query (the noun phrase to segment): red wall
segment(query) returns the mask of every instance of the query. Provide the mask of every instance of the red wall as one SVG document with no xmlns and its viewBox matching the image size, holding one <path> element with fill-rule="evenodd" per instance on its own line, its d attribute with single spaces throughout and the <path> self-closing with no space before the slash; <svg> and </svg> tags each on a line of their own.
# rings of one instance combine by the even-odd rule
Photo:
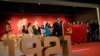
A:
<svg viewBox="0 0 100 56">
<path fill-rule="evenodd" d="M 24 22 L 27 27 L 28 22 L 29 23 L 35 24 L 36 22 L 37 26 L 40 26 L 47 22 L 49 22 L 51 25 L 55 22 L 56 18 L 60 18 L 63 22 L 69 22 L 72 20 L 68 17 L 65 16 L 67 15 L 61 14 L 29 14 L 25 15 L 21 14 L 17 14 L 19 15 L 14 15 L 10 16 L 11 22 L 11 27 L 13 28 L 13 32 L 12 33 L 16 34 L 21 33 L 21 29 L 23 24 L 22 22 Z M 0 33 L 1 35 L 3 31 L 4 33 L 5 27 L 4 29 L 5 26 L 3 24 L 6 24 L 2 22 L 2 25 L 1 26 L 3 27 L 0 27 Z M 4 30 L 1 30 L 2 29 Z"/>
</svg>

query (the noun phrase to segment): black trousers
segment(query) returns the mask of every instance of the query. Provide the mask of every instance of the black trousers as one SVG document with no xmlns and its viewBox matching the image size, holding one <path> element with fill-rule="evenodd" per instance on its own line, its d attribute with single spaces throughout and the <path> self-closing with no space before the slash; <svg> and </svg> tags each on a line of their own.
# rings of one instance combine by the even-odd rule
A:
<svg viewBox="0 0 100 56">
<path fill-rule="evenodd" d="M 96 41 L 96 37 L 95 32 L 91 32 L 90 34 L 91 40 L 92 42 Z"/>
<path fill-rule="evenodd" d="M 89 31 L 87 34 L 87 42 L 91 42 L 91 35 Z"/>
<path fill-rule="evenodd" d="M 96 38 L 96 41 L 99 41 L 99 32 L 98 30 L 95 34 Z"/>
</svg>

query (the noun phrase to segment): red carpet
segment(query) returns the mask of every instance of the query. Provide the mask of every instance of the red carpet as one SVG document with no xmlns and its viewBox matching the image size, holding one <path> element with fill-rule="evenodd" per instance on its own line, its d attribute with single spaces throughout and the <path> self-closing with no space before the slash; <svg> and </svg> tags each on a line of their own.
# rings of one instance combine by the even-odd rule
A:
<svg viewBox="0 0 100 56">
<path fill-rule="evenodd" d="M 80 44 L 74 45 L 72 47 L 72 53 L 76 54 L 80 56 L 100 56 L 100 42 L 93 42 L 91 43 Z"/>
</svg>

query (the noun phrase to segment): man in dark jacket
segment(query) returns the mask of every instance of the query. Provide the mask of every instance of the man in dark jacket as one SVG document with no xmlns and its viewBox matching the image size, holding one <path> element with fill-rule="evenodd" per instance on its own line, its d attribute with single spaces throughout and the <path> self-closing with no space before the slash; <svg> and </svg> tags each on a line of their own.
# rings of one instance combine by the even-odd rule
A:
<svg viewBox="0 0 100 56">
<path fill-rule="evenodd" d="M 55 23 L 53 25 L 53 33 L 51 33 L 55 36 L 61 36 L 62 34 L 62 26 L 61 22 L 59 18 L 57 18 Z"/>
<path fill-rule="evenodd" d="M 97 23 L 95 23 L 92 19 L 90 25 L 89 23 L 90 28 L 91 40 L 93 41 L 97 41 L 95 40 L 99 38 L 97 37 L 96 39 L 96 32 L 98 35 L 98 29 L 96 28 L 100 28 L 99 27 Z"/>
</svg>

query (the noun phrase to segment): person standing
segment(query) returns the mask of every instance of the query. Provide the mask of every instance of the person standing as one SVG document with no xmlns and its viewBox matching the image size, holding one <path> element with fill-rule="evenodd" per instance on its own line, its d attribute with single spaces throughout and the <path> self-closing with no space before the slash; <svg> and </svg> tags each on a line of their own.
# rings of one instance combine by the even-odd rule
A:
<svg viewBox="0 0 100 56">
<path fill-rule="evenodd" d="M 97 20 L 95 20 L 95 29 L 96 27 L 95 33 L 96 41 L 99 41 L 99 25 Z"/>
<path fill-rule="evenodd" d="M 9 20 L 6 24 L 6 33 L 10 34 L 13 29 L 12 28 L 10 24 L 10 22 Z"/>
<path fill-rule="evenodd" d="M 44 25 L 42 25 L 40 30 L 42 38 L 43 37 L 45 36 L 45 29 Z"/>
<path fill-rule="evenodd" d="M 51 33 L 55 36 L 61 36 L 61 33 L 60 35 L 61 31 L 58 29 L 62 28 L 61 25 L 60 20 L 61 19 L 57 18 L 55 23 L 53 25 L 53 33 Z"/>
<path fill-rule="evenodd" d="M 25 26 L 26 25 L 23 25 L 22 32 L 24 34 L 28 34 L 28 32 Z"/>
<path fill-rule="evenodd" d="M 87 42 L 90 42 L 91 40 L 91 38 L 90 35 L 91 37 L 90 32 L 90 27 L 89 26 L 90 22 L 87 22 L 86 27 L 87 25 Z"/>
<path fill-rule="evenodd" d="M 7 38 L 9 41 L 9 36 L 11 33 L 13 29 L 12 28 L 9 20 L 7 20 L 5 30 L 6 36 L 7 34 Z"/>
<path fill-rule="evenodd" d="M 59 30 L 58 34 L 60 35 L 58 36 L 62 36 L 62 27 L 63 21 L 60 21 Z"/>
<path fill-rule="evenodd" d="M 32 29 L 33 27 L 33 31 L 34 33 L 32 34 L 38 35 L 39 34 L 38 30 L 34 24 L 33 26 Z"/>
<path fill-rule="evenodd" d="M 90 29 L 91 40 L 94 42 L 96 40 L 95 33 L 96 29 L 95 24 L 93 20 L 92 19 L 89 25 Z"/>
<path fill-rule="evenodd" d="M 28 27 L 28 33 L 30 36 L 30 37 L 34 36 L 34 32 L 32 28 L 32 24 L 30 23 L 29 22 L 27 29 Z"/>
<path fill-rule="evenodd" d="M 49 25 L 49 23 L 46 23 L 45 28 L 45 36 L 50 36 L 51 34 L 50 28 L 51 28 Z"/>
</svg>

